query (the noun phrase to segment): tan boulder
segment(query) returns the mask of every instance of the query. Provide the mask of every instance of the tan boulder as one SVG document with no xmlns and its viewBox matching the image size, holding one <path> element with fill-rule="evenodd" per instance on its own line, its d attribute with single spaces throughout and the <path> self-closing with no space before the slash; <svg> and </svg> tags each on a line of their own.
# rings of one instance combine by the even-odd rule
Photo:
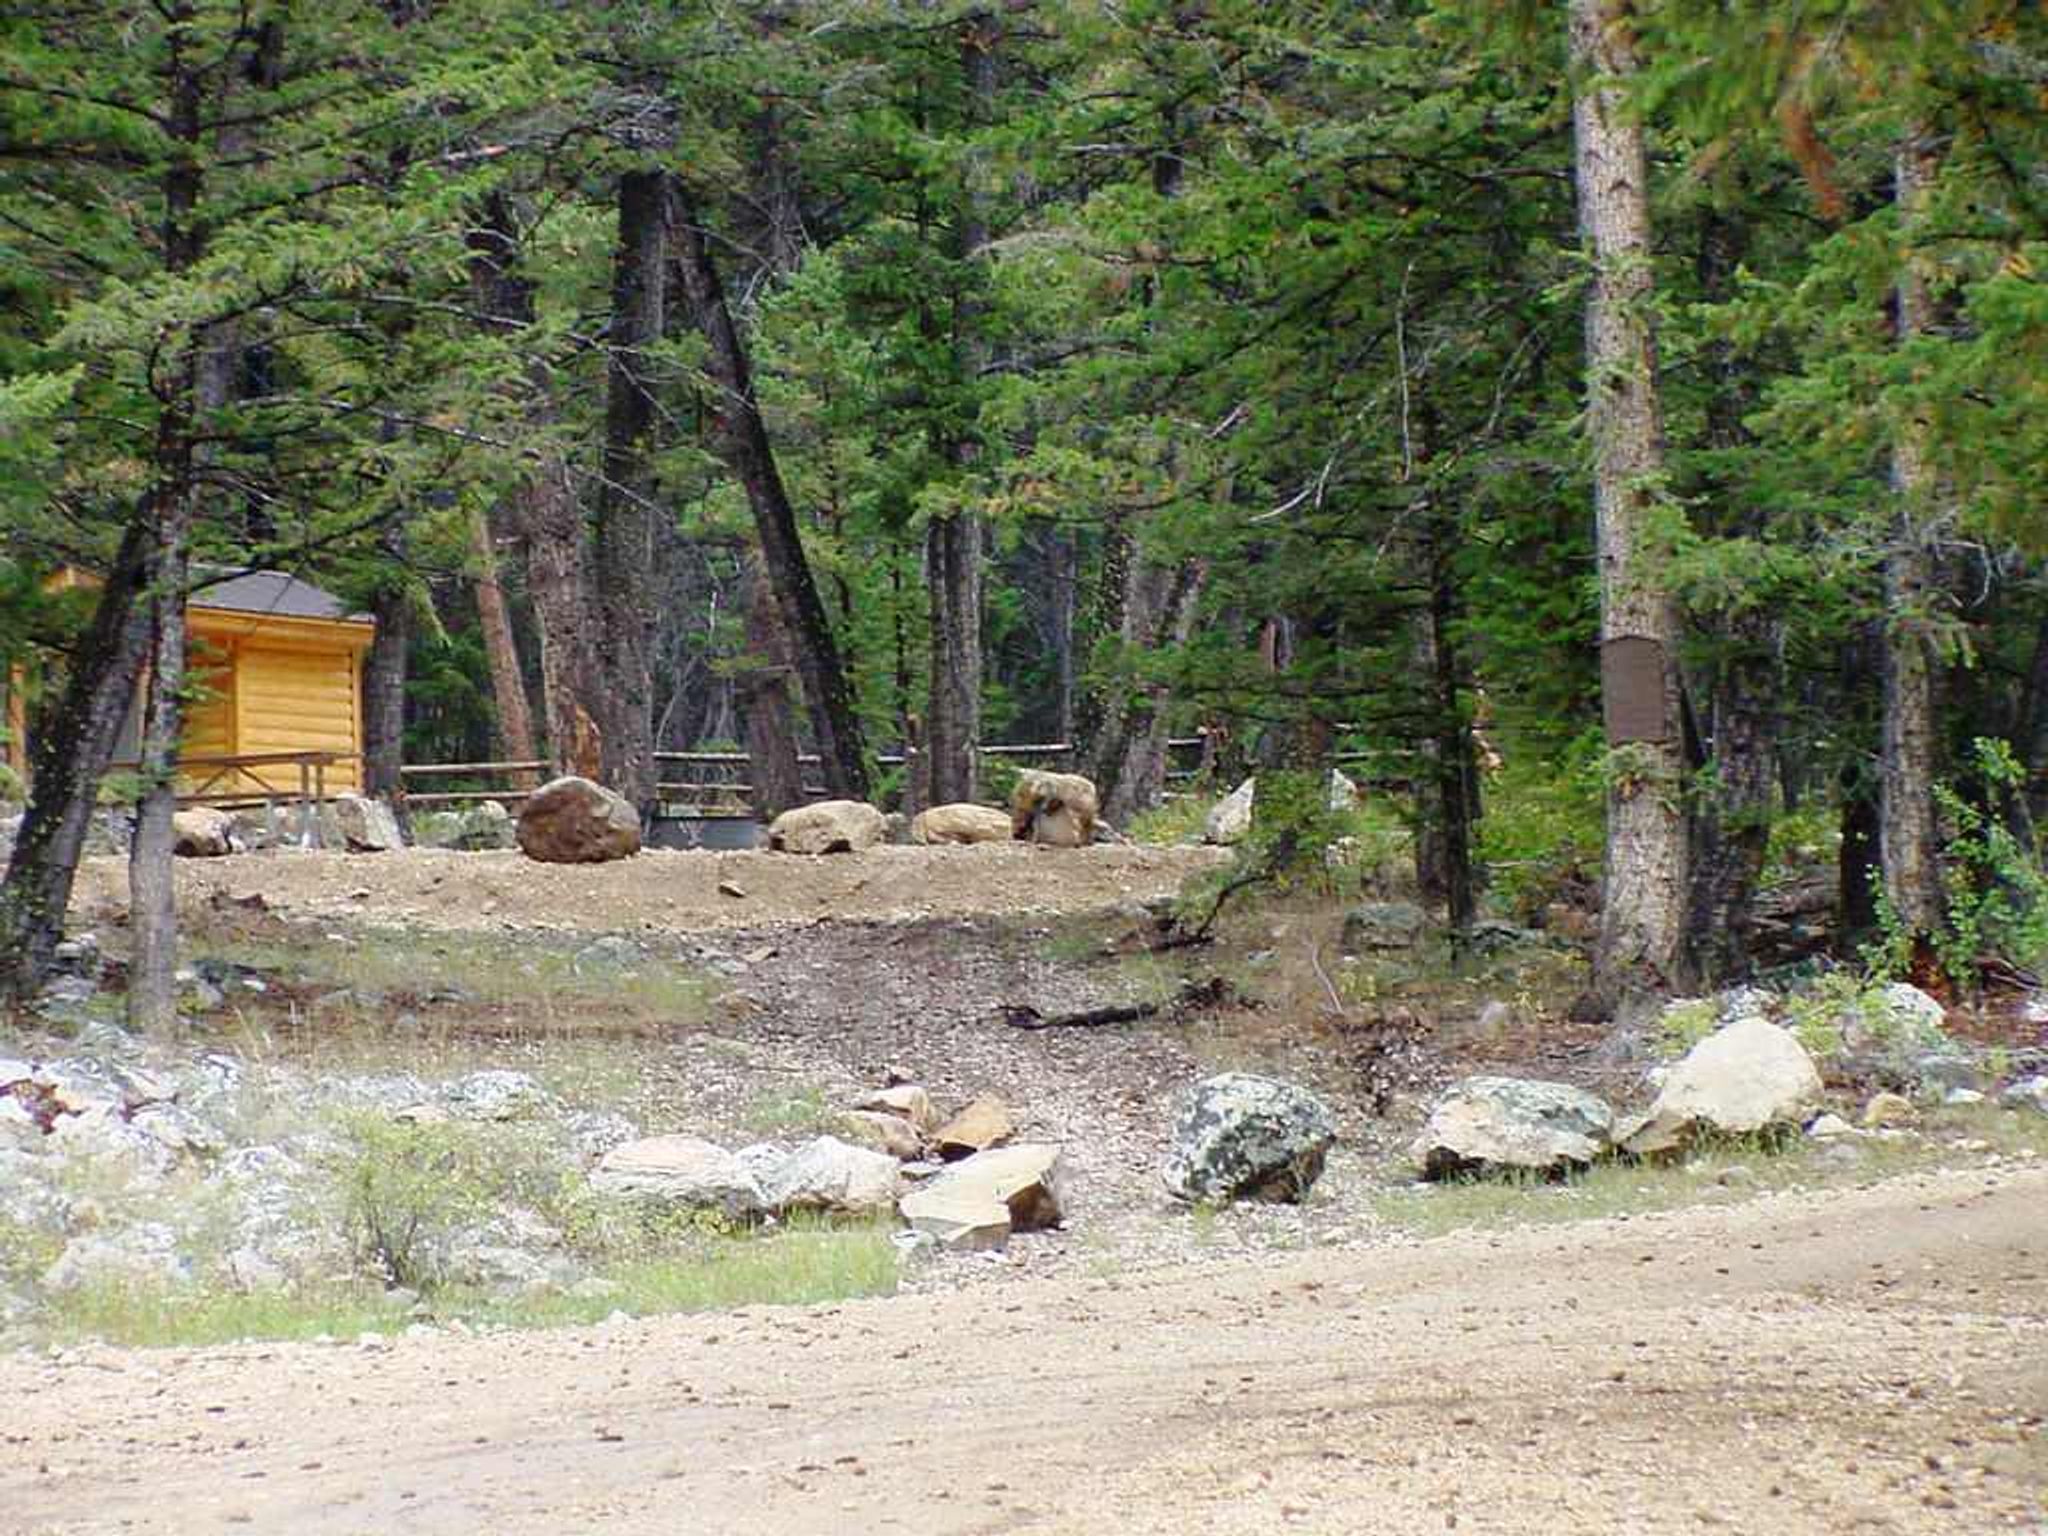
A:
<svg viewBox="0 0 2048 1536">
<path fill-rule="evenodd" d="M 1632 1155 L 1648 1156 L 1679 1151 L 1703 1133 L 1740 1137 L 1802 1124 L 1821 1100 L 1822 1081 L 1809 1055 L 1789 1031 L 1754 1016 L 1732 1022 L 1695 1045 L 1669 1073 L 1649 1111 L 1632 1125 L 1616 1128 L 1614 1140 Z"/>
<path fill-rule="evenodd" d="M 923 1136 L 908 1119 L 885 1111 L 858 1109 L 844 1112 L 838 1118 L 837 1129 L 848 1142 L 883 1152 L 903 1162 L 922 1158 L 926 1150 Z"/>
<path fill-rule="evenodd" d="M 882 812 L 872 805 L 850 800 L 827 800 L 795 808 L 777 817 L 769 827 L 769 846 L 775 850 L 792 854 L 819 855 L 842 852 L 860 852 L 883 842 L 887 824 Z"/>
<path fill-rule="evenodd" d="M 947 1247 L 970 1249 L 1001 1248 L 1012 1231 L 1028 1231 L 1058 1226 L 1064 1217 L 1060 1182 L 1060 1148 L 1047 1144 L 1023 1144 L 982 1152 L 954 1165 L 900 1201 L 899 1211 L 914 1230 L 923 1231 Z"/>
<path fill-rule="evenodd" d="M 1015 1131 L 1014 1120 L 1005 1102 L 995 1095 L 981 1095 L 964 1107 L 934 1133 L 930 1138 L 943 1159 L 951 1161 L 969 1157 L 1007 1140 Z"/>
<path fill-rule="evenodd" d="M 1087 777 L 1026 769 L 1018 777 L 1011 801 L 1012 836 L 1016 839 L 1054 847 L 1075 848 L 1089 846 L 1094 840 L 1100 804 L 1096 787 Z"/>
<path fill-rule="evenodd" d="M 956 803 L 932 807 L 918 814 L 910 824 L 910 841 L 917 845 L 970 844 L 1011 841 L 1013 836 L 1011 817 L 1001 810 L 976 804 Z"/>
<path fill-rule="evenodd" d="M 857 1103 L 854 1108 L 894 1115 L 907 1121 L 920 1132 L 929 1132 L 938 1124 L 936 1111 L 929 1094 L 922 1086 L 910 1083 L 900 1083 L 875 1091 Z"/>
<path fill-rule="evenodd" d="M 638 814 L 623 797 L 583 777 L 565 776 L 549 782 L 525 801 L 517 819 L 516 834 L 520 850 L 535 861 L 554 863 L 597 863 L 628 857 L 640 851 L 641 829 Z"/>
<path fill-rule="evenodd" d="M 173 817 L 173 854 L 184 857 L 214 857 L 226 855 L 233 851 L 230 833 L 233 818 L 224 812 L 207 806 L 195 806 L 176 811 Z"/>
</svg>

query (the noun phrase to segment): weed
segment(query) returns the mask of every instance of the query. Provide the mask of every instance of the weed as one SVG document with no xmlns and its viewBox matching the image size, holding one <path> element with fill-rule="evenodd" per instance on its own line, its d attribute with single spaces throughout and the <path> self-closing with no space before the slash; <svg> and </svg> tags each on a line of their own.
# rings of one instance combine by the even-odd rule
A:
<svg viewBox="0 0 2048 1536">
<path fill-rule="evenodd" d="M 1214 798 L 1197 795 L 1178 795 L 1164 799 L 1160 805 L 1137 814 L 1123 831 L 1136 843 L 1154 845 L 1176 845 L 1202 842 L 1205 838 L 1208 815 L 1216 802 Z"/>
<path fill-rule="evenodd" d="M 741 1120 L 747 1130 L 759 1136 L 798 1135 L 822 1132 L 831 1128 L 836 1118 L 824 1089 L 815 1085 L 801 1088 L 775 1090 L 757 1097 L 743 1111 Z"/>
</svg>

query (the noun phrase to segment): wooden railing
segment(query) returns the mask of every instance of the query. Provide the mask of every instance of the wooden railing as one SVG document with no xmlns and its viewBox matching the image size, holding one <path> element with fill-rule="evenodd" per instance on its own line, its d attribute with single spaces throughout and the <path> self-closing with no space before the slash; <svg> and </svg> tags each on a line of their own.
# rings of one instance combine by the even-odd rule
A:
<svg viewBox="0 0 2048 1536">
<path fill-rule="evenodd" d="M 303 751 L 188 757 L 179 757 L 176 767 L 181 778 L 191 778 L 196 770 L 204 774 L 193 787 L 180 790 L 179 805 L 251 806 L 274 803 L 280 800 L 308 803 L 327 799 L 327 771 L 339 764 L 359 761 L 356 754 L 321 751 Z M 268 776 L 280 770 L 296 780 L 296 789 L 267 782 Z M 254 785 L 239 782 L 244 776 L 255 781 Z M 134 766 L 116 763 L 115 768 Z"/>
</svg>

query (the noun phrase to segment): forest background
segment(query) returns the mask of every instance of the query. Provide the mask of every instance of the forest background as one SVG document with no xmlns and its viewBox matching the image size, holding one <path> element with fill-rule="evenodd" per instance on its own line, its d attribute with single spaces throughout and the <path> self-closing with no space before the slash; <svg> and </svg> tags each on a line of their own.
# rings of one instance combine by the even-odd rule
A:
<svg viewBox="0 0 2048 1536">
<path fill-rule="evenodd" d="M 145 679 L 134 869 L 139 1016 L 171 1009 L 169 854 L 178 725 L 191 696 L 183 602 L 222 567 L 284 567 L 337 590 L 379 620 L 365 685 L 369 785 L 394 792 L 401 762 L 544 758 L 652 803 L 657 749 L 738 745 L 764 814 L 794 803 L 807 750 L 832 793 L 927 805 L 986 794 L 976 746 L 1005 738 L 1073 742 L 1119 828 L 1160 804 L 1168 734 L 1203 730 L 1217 789 L 1257 767 L 1269 822 L 1345 748 L 1413 830 L 1417 880 L 1454 928 L 1599 889 L 1592 1007 L 1744 975 L 1766 859 L 1788 843 L 1837 851 L 1837 950 L 1967 989 L 1989 959 L 2027 964 L 2048 936 L 2034 832 L 2048 784 L 2048 615 L 2041 472 L 2048 443 L 2048 16 L 2019 0 L 1450 3 L 527 3 L 521 0 L 11 4 L 0 17 L 0 673 L 36 658 L 34 791 L 0 895 L 0 982 L 21 995 L 44 975 L 122 714 Z M 64 565 L 104 573 L 92 593 L 47 590 Z M 882 775 L 877 748 L 909 743 L 915 771 Z"/>
</svg>

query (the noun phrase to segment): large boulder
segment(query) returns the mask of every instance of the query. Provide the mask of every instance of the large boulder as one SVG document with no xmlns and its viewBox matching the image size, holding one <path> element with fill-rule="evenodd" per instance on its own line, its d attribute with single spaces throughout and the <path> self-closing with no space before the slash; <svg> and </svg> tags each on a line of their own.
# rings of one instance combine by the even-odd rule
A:
<svg viewBox="0 0 2048 1536">
<path fill-rule="evenodd" d="M 1087 847 L 1095 840 L 1099 803 L 1096 787 L 1087 777 L 1028 769 L 1019 774 L 1011 799 L 1011 826 L 1013 839 L 1062 848 Z"/>
<path fill-rule="evenodd" d="M 852 800 L 829 800 L 798 807 L 779 815 L 769 826 L 769 846 L 775 850 L 791 854 L 816 855 L 863 851 L 883 842 L 887 823 L 882 812 L 872 805 Z"/>
<path fill-rule="evenodd" d="M 1754 1017 L 1735 1021 L 1695 1045 L 1668 1074 L 1650 1110 L 1632 1124 L 1617 1129 L 1616 1140 L 1630 1154 L 1649 1155 L 1679 1150 L 1702 1134 L 1751 1135 L 1802 1124 L 1820 1101 L 1823 1083 L 1811 1058 L 1792 1033 L 1763 1019 Z"/>
<path fill-rule="evenodd" d="M 662 1135 L 625 1142 L 604 1154 L 592 1175 L 591 1184 L 599 1193 L 643 1199 L 651 1203 L 691 1210 L 715 1210 L 736 1221 L 761 1216 L 767 1205 L 757 1172 L 738 1156 L 704 1140 L 682 1135 Z"/>
<path fill-rule="evenodd" d="M 1011 818 L 1000 809 L 969 803 L 956 803 L 932 807 L 919 813 L 910 823 L 909 836 L 911 843 L 919 845 L 972 844 L 1009 841 L 1013 837 Z"/>
<path fill-rule="evenodd" d="M 778 1212 L 801 1210 L 851 1214 L 868 1214 L 894 1207 L 902 1178 L 896 1157 L 848 1144 L 835 1137 L 821 1136 L 798 1147 L 769 1172 L 763 1180 L 763 1192 L 770 1208 Z"/>
<path fill-rule="evenodd" d="M 1435 1179 L 1471 1173 L 1528 1172 L 1550 1175 L 1589 1165 L 1609 1149 L 1614 1116 L 1610 1106 L 1596 1096 L 1559 1082 L 1476 1075 L 1460 1081 L 1436 1106 L 1411 1152 L 1424 1177 Z"/>
<path fill-rule="evenodd" d="M 949 1248 L 978 1250 L 1003 1248 L 1011 1233 L 1058 1226 L 1064 1216 L 1060 1182 L 1060 1148 L 1051 1145 L 1023 1144 L 979 1153 L 957 1164 L 903 1198 L 899 1208 L 909 1226 Z"/>
<path fill-rule="evenodd" d="M 382 852 L 403 848 L 404 839 L 396 818 L 390 807 L 381 800 L 354 794 L 344 794 L 334 797 L 328 808 L 333 834 L 332 843 L 354 852 Z"/>
<path fill-rule="evenodd" d="M 174 812 L 172 827 L 174 855 L 184 857 L 216 857 L 233 852 L 232 832 L 233 818 L 224 811 L 204 806 L 194 806 Z"/>
<path fill-rule="evenodd" d="M 1177 1120 L 1163 1170 L 1165 1186 L 1178 1199 L 1214 1205 L 1242 1198 L 1299 1202 L 1320 1175 L 1327 1151 L 1337 1137 L 1335 1119 L 1328 1107 L 1313 1094 L 1290 1084 L 1246 1073 L 1226 1073 L 1198 1083 Z"/>
<path fill-rule="evenodd" d="M 545 785 L 526 800 L 518 816 L 516 836 L 521 851 L 536 861 L 554 863 L 598 863 L 629 857 L 641 848 L 641 828 L 637 812 L 623 797 L 587 779 L 567 775 Z"/>
<path fill-rule="evenodd" d="M 1917 1091 L 1927 1084 L 1973 1086 L 1977 1077 L 1970 1050 L 1946 1031 L 1946 1010 L 1936 998 L 1910 983 L 1895 982 L 1857 999 L 1837 1019 L 1840 1041 L 1835 1063 L 1842 1075 L 1881 1085 Z"/>
</svg>

